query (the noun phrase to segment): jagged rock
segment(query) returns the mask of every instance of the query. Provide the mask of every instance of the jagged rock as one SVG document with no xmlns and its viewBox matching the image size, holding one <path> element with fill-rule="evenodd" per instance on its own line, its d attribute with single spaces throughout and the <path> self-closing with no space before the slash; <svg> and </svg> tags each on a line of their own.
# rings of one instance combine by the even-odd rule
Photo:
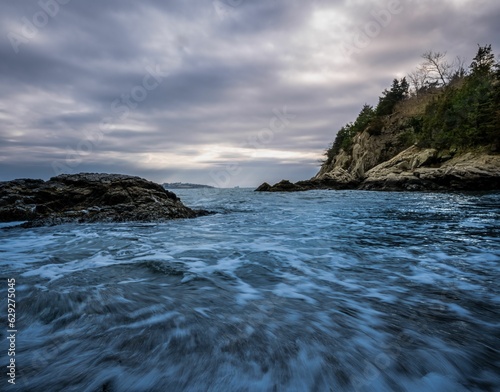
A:
<svg viewBox="0 0 500 392">
<path fill-rule="evenodd" d="M 398 142 L 392 129 L 389 127 L 383 129 L 376 133 L 369 129 L 354 136 L 352 149 L 349 153 L 341 149 L 331 162 L 323 165 L 318 173 L 313 179 L 321 179 L 324 175 L 335 171 L 341 169 L 350 174 L 354 180 L 359 182 L 359 180 L 364 178 L 367 171 L 379 164 L 393 157 L 404 150 L 404 146 Z M 348 182 L 353 181 L 349 178 Z"/>
<path fill-rule="evenodd" d="M 388 161 L 376 166 L 366 173 L 366 177 L 359 189 L 372 190 L 490 190 L 500 189 L 500 155 L 490 155 L 480 152 L 463 154 L 442 162 L 437 151 L 432 149 L 420 149 L 416 146 L 412 146 Z"/>
<path fill-rule="evenodd" d="M 314 177 L 314 180 L 325 181 L 331 180 L 340 183 L 350 183 L 355 181 L 355 177 L 350 173 L 346 170 L 339 167 L 335 167 L 330 171 Z"/>
<path fill-rule="evenodd" d="M 335 178 L 331 178 L 326 175 L 321 179 L 314 179 L 302 181 L 298 181 L 297 183 L 292 183 L 287 180 L 283 180 L 272 186 L 267 183 L 264 183 L 256 189 L 256 191 L 267 192 L 292 192 L 314 190 L 337 189 L 352 189 L 359 185 L 359 181 L 352 180 L 351 182 L 347 182 Z"/>
<path fill-rule="evenodd" d="M 0 222 L 21 221 L 29 221 L 27 226 L 38 226 L 74 222 L 112 222 L 135 221 L 162 221 L 178 218 L 191 218 L 208 213 L 204 211 L 195 211 L 183 205 L 178 197 L 172 192 L 166 190 L 160 185 L 138 177 L 116 174 L 81 173 L 72 175 L 61 175 L 52 178 L 48 181 L 25 179 L 14 180 L 0 183 Z"/>
<path fill-rule="evenodd" d="M 425 149 L 420 151 L 415 145 L 404 151 L 410 151 L 411 158 L 410 163 L 410 169 L 413 170 L 420 167 L 425 166 L 429 166 L 435 163 L 438 154 L 436 149 Z"/>
<path fill-rule="evenodd" d="M 291 181 L 285 180 L 283 180 L 278 183 L 272 186 L 266 183 L 262 184 L 257 190 L 263 191 L 274 192 L 290 192 L 307 190 L 308 189 L 304 189 L 300 186 L 290 182 Z"/>
<path fill-rule="evenodd" d="M 266 192 L 271 191 L 271 185 L 266 182 L 265 182 L 259 186 L 255 191 L 262 192 Z"/>
<path fill-rule="evenodd" d="M 420 179 L 433 182 L 448 189 L 463 190 L 496 190 L 500 189 L 500 155 L 490 155 L 482 153 L 468 153 L 456 157 L 446 162 L 437 168 L 419 168 L 416 172 Z"/>
<path fill-rule="evenodd" d="M 434 149 L 422 149 L 416 146 L 412 146 L 386 161 L 377 165 L 366 172 L 364 178 L 356 176 L 351 172 L 340 167 L 332 166 L 330 171 L 321 170 L 312 180 L 300 181 L 294 184 L 284 181 L 272 186 L 266 183 L 256 190 L 262 191 L 279 192 L 301 191 L 317 189 L 351 189 L 397 191 L 430 191 L 465 190 L 482 191 L 500 189 L 500 155 L 492 155 L 482 150 L 457 155 L 453 152 L 448 151 L 440 152 Z"/>
</svg>

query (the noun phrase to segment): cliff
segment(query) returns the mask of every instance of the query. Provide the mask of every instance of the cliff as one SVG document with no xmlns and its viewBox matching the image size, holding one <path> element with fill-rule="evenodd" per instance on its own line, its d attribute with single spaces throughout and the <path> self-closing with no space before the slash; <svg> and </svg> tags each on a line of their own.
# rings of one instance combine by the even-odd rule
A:
<svg viewBox="0 0 500 392">
<path fill-rule="evenodd" d="M 133 221 L 160 222 L 177 218 L 191 218 L 208 213 L 204 211 L 195 211 L 185 206 L 174 193 L 166 190 L 160 185 L 138 177 L 115 174 L 82 173 L 71 175 L 60 175 L 47 181 L 27 179 L 21 179 L 4 182 L 0 182 L 0 222 L 29 221 L 24 225 L 29 227 L 34 226 L 53 225 L 63 223 L 120 222 Z"/>
<path fill-rule="evenodd" d="M 467 150 L 424 148 L 417 145 L 406 146 L 401 141 L 401 132 L 394 127 L 386 127 L 379 135 L 371 135 L 369 131 L 364 131 L 353 138 L 353 145 L 350 151 L 340 150 L 331 162 L 325 162 L 313 178 L 293 184 L 284 180 L 272 186 L 266 183 L 262 184 L 257 191 L 303 191 L 317 189 L 351 189 L 397 191 L 433 191 L 466 190 L 473 191 L 500 190 L 500 155 L 494 151 L 495 146 L 484 146 Z"/>
<path fill-rule="evenodd" d="M 346 188 L 369 190 L 405 190 L 410 191 L 435 190 L 439 191 L 454 190 L 475 190 L 479 191 L 500 189 L 500 156 L 496 151 L 497 146 L 489 145 L 459 150 L 455 147 L 438 149 L 420 147 L 416 144 L 407 147 L 402 140 L 405 131 L 401 130 L 401 124 L 405 123 L 407 116 L 398 112 L 394 119 L 386 119 L 387 125 L 379 134 L 371 135 L 368 129 L 356 135 L 353 139 L 352 149 L 348 152 L 341 150 L 330 163 L 324 163 L 315 177 L 308 181 L 313 189 L 321 188 L 321 184 L 331 184 L 330 189 Z"/>
<path fill-rule="evenodd" d="M 440 63 L 443 59 L 443 54 L 430 52 L 424 57 L 428 60 L 416 71 L 420 82 L 411 90 L 406 78 L 394 80 L 390 90 L 384 90 L 376 107 L 365 104 L 354 122 L 348 123 L 339 130 L 334 141 L 325 154 L 326 158 L 319 171 L 312 179 L 293 184 L 285 180 L 272 186 L 264 182 L 257 191 L 299 191 L 313 189 L 415 190 L 500 190 L 500 68 L 489 45 L 479 49 L 467 72 L 462 66 L 453 73 L 442 73 L 452 66 L 447 63 Z M 432 66 L 440 77 L 431 79 Z"/>
</svg>

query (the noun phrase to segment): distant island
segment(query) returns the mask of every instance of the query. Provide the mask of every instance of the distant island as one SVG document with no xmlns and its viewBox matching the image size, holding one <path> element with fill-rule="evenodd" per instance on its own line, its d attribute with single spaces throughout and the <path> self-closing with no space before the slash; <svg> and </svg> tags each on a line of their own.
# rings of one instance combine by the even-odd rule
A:
<svg viewBox="0 0 500 392">
<path fill-rule="evenodd" d="M 500 190 L 500 64 L 496 62 L 490 45 L 480 46 L 476 55 L 468 69 L 464 68 L 463 61 L 459 59 L 451 63 L 447 61 L 444 53 L 430 51 L 422 55 L 423 61 L 419 67 L 404 78 L 394 80 L 389 90 L 384 90 L 376 106 L 364 105 L 355 121 L 345 125 L 337 132 L 335 140 L 325 152 L 325 158 L 319 171 L 313 178 L 295 183 L 284 180 L 274 185 L 263 183 L 256 191 L 280 192 L 303 191 L 317 189 L 351 189 L 401 191 Z"/>
<path fill-rule="evenodd" d="M 161 185 L 166 189 L 196 189 L 215 188 L 215 187 L 207 185 L 200 184 L 184 183 L 180 182 L 177 182 L 173 183 L 165 183 Z"/>
</svg>

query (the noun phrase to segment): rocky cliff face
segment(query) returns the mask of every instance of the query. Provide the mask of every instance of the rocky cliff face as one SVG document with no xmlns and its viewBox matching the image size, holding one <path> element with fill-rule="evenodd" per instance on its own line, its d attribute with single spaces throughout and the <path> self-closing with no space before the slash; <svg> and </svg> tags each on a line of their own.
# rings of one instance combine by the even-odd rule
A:
<svg viewBox="0 0 500 392">
<path fill-rule="evenodd" d="M 399 143 L 392 132 L 386 129 L 374 134 L 373 130 L 368 129 L 354 137 L 353 142 L 352 151 L 348 152 L 341 150 L 336 156 L 331 163 L 323 164 L 319 172 L 313 179 L 320 180 L 330 178 L 337 178 L 341 181 L 359 179 L 364 178 L 366 172 L 377 165 L 391 158 L 403 150 L 404 146 Z"/>
<path fill-rule="evenodd" d="M 312 189 L 345 189 L 420 190 L 500 190 L 500 119 L 498 109 L 500 102 L 500 73 L 492 61 L 491 47 L 481 47 L 469 71 L 458 72 L 449 83 L 441 85 L 429 85 L 409 95 L 406 79 L 394 80 L 390 90 L 384 90 L 375 109 L 366 103 L 355 120 L 339 129 L 335 139 L 326 153 L 327 160 L 312 179 L 294 184 L 284 181 L 275 185 L 263 184 L 258 191 L 296 191 Z M 477 68 L 477 59 L 484 59 L 484 53 L 488 53 L 489 65 Z M 435 148 L 422 148 L 418 146 L 431 146 Z"/>
<path fill-rule="evenodd" d="M 87 174 L 63 175 L 51 178 L 49 181 L 22 179 L 5 182 L 0 182 L 0 222 L 23 221 L 29 221 L 27 226 L 35 226 L 48 225 L 71 222 L 112 222 L 135 221 L 162 221 L 178 218 L 192 218 L 204 213 L 203 211 L 195 211 L 183 205 L 178 197 L 173 193 L 166 190 L 160 185 L 138 177 L 115 174 L 103 174 L 85 173 Z"/>
<path fill-rule="evenodd" d="M 500 190 L 500 155 L 489 152 L 487 147 L 469 152 L 460 153 L 448 150 L 425 149 L 414 146 L 405 149 L 399 141 L 399 134 L 389 128 L 383 130 L 380 134 L 372 135 L 368 129 L 354 137 L 352 150 L 348 152 L 341 150 L 330 163 L 324 163 L 316 176 L 309 180 L 293 184 L 285 180 L 272 186 L 266 183 L 259 187 L 257 191 L 302 191 L 314 189 L 350 189 L 404 191 L 433 190 L 441 191 L 450 190 Z"/>
<path fill-rule="evenodd" d="M 423 149 L 413 146 L 402 152 L 386 162 L 376 166 L 367 172 L 364 180 L 359 189 L 374 190 L 487 190 L 500 190 L 500 155 L 491 155 L 482 151 L 469 152 L 452 157 L 446 152 L 440 152 L 434 149 Z"/>
</svg>

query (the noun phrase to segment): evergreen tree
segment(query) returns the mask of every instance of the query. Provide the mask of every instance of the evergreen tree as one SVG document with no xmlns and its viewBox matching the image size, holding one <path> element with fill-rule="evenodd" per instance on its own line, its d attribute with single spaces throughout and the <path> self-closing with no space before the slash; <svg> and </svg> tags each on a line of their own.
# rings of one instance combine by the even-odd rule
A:
<svg viewBox="0 0 500 392">
<path fill-rule="evenodd" d="M 447 63 L 441 63 L 442 57 L 440 53 L 429 52 L 436 61 L 436 66 L 440 66 L 442 83 L 447 80 L 448 84 L 440 85 L 436 84 L 430 93 L 420 87 L 420 94 L 432 94 L 432 100 L 426 105 L 424 114 L 407 118 L 405 125 L 406 133 L 401 134 L 406 144 L 417 142 L 422 147 L 431 147 L 439 149 L 457 148 L 466 149 L 478 146 L 493 145 L 500 151 L 500 63 L 496 62 L 491 45 L 479 46 L 477 53 L 469 67 L 470 73 L 466 74 L 462 61 L 457 63 L 456 72 L 452 74 L 447 72 L 453 68 Z M 362 108 L 354 122 L 347 124 L 339 130 L 333 143 L 326 153 L 328 163 L 332 162 L 336 155 L 342 150 L 350 152 L 355 135 L 368 129 L 372 136 L 374 131 L 385 126 L 391 126 L 387 116 L 393 114 L 397 104 L 408 97 L 409 85 L 405 78 L 400 80 L 394 79 L 390 89 L 384 90 L 376 108 L 366 104 Z"/>
<path fill-rule="evenodd" d="M 491 44 L 484 46 L 479 46 L 479 49 L 470 66 L 471 71 L 472 75 L 487 75 L 492 73 L 495 66 L 495 57 L 492 51 Z"/>
<path fill-rule="evenodd" d="M 392 114 L 397 103 L 408 97 L 409 85 L 405 77 L 402 80 L 394 79 L 390 90 L 384 90 L 382 97 L 379 97 L 379 102 L 376 109 L 376 116 L 383 116 Z"/>
<path fill-rule="evenodd" d="M 373 119 L 375 114 L 375 112 L 372 106 L 367 104 L 364 104 L 354 123 L 349 123 L 344 126 L 338 131 L 335 139 L 331 147 L 327 150 L 325 154 L 327 157 L 326 163 L 331 163 L 336 154 L 341 150 L 348 151 L 351 149 L 354 136 L 359 133 L 364 131 Z"/>
<path fill-rule="evenodd" d="M 375 115 L 375 112 L 372 106 L 365 103 L 352 126 L 352 130 L 354 133 L 363 132 L 373 119 Z"/>
</svg>

